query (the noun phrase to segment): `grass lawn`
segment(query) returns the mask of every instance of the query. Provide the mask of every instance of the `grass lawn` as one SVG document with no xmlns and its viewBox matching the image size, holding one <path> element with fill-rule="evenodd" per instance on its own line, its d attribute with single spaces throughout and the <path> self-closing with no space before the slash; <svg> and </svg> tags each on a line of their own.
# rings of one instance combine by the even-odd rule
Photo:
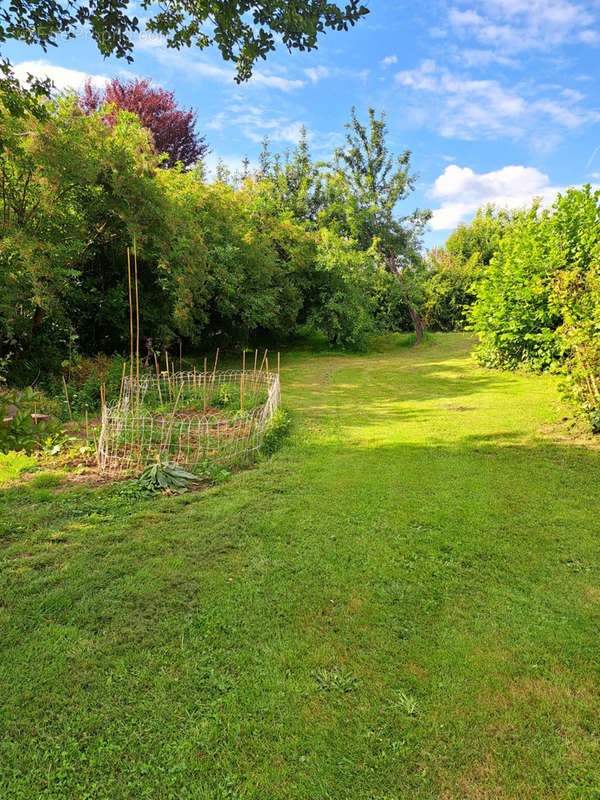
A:
<svg viewBox="0 0 600 800">
<path fill-rule="evenodd" d="M 495 373 L 476 367 L 469 354 L 471 339 L 459 334 L 437 335 L 415 350 L 398 340 L 364 356 L 295 353 L 283 357 L 283 400 L 295 419 L 293 436 L 277 455 L 209 492 L 173 498 L 127 499 L 111 488 L 69 488 L 48 474 L 2 492 L 0 507 L 0 798 L 175 800 L 227 798 L 333 800 L 600 798 L 600 514 L 600 452 L 568 440 L 559 422 L 563 414 L 553 377 Z"/>
</svg>

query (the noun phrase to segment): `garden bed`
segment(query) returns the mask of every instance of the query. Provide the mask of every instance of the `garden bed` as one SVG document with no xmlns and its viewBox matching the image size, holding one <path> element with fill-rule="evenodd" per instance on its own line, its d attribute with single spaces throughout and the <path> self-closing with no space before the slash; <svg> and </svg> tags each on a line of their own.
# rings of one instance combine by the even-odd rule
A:
<svg viewBox="0 0 600 800">
<path fill-rule="evenodd" d="M 225 465 L 248 463 L 261 446 L 266 428 L 280 404 L 279 374 L 261 371 L 186 372 L 125 378 L 123 394 L 115 403 L 103 405 L 102 425 L 98 446 L 98 465 L 104 472 L 117 473 L 143 467 L 158 460 L 167 460 L 193 471 L 200 463 L 208 462 Z"/>
</svg>

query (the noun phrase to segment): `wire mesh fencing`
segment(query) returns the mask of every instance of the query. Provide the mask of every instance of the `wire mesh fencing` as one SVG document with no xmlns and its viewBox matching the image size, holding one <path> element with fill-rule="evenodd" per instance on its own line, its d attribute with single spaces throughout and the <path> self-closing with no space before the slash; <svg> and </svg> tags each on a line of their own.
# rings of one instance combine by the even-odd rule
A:
<svg viewBox="0 0 600 800">
<path fill-rule="evenodd" d="M 124 381 L 122 394 L 118 401 L 103 406 L 101 431 L 98 443 L 98 463 L 100 468 L 111 473 L 126 472 L 135 468 L 140 469 L 159 460 L 168 460 L 192 471 L 203 462 L 227 465 L 248 463 L 261 446 L 265 431 L 281 401 L 279 374 L 262 371 L 216 371 L 144 374 L 138 379 L 128 375 Z"/>
</svg>

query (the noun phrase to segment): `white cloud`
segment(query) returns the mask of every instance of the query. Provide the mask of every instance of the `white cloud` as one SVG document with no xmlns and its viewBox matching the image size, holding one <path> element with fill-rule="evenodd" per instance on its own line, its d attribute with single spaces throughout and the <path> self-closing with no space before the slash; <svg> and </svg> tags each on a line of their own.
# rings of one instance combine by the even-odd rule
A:
<svg viewBox="0 0 600 800">
<path fill-rule="evenodd" d="M 365 80 L 371 72 L 368 68 L 361 71 L 357 71 L 338 67 L 328 67 L 320 65 L 316 67 L 304 69 L 304 73 L 311 81 L 315 85 L 322 79 L 342 78 L 346 79 L 351 78 Z"/>
<path fill-rule="evenodd" d="M 468 75 L 458 74 L 428 58 L 415 69 L 397 73 L 395 79 L 398 84 L 411 90 L 417 95 L 416 112 L 422 122 L 423 109 L 427 109 L 427 120 L 442 136 L 470 140 L 501 137 L 519 139 L 527 134 L 534 138 L 536 130 L 543 130 L 546 140 L 558 139 L 558 133 L 547 130 L 549 122 L 570 130 L 591 122 L 600 121 L 600 113 L 586 108 L 580 103 L 584 96 L 579 93 L 554 87 L 555 95 L 551 97 L 536 97 L 531 94 L 540 90 L 526 86 L 505 89 L 497 80 L 485 79 L 473 79 Z M 422 97 L 423 93 L 432 95 L 437 102 L 425 101 Z"/>
<path fill-rule="evenodd" d="M 168 48 L 160 37 L 140 38 L 137 43 L 137 47 L 142 50 L 149 50 L 153 58 L 161 64 L 193 78 L 199 77 L 208 78 L 235 86 L 235 70 L 225 66 L 213 64 L 208 61 L 190 56 L 189 52 L 184 50 L 180 51 Z M 255 70 L 251 78 L 247 81 L 247 85 L 273 88 L 288 92 L 301 88 L 305 85 L 305 81 L 298 79 L 290 79 L 282 76 Z"/>
<path fill-rule="evenodd" d="M 304 70 L 304 74 L 309 78 L 315 86 L 321 78 L 326 78 L 331 74 L 328 68 L 320 65 L 314 68 L 308 68 Z"/>
<path fill-rule="evenodd" d="M 448 11 L 448 23 L 458 36 L 472 36 L 481 43 L 503 51 L 519 52 L 529 50 L 542 50 L 572 42 L 582 42 L 588 44 L 596 44 L 599 38 L 592 26 L 595 22 L 595 16 L 583 5 L 565 0 L 471 0 L 471 7 L 464 9 L 453 6 Z"/>
<path fill-rule="evenodd" d="M 13 67 L 14 73 L 21 83 L 26 83 L 29 74 L 39 79 L 44 80 L 49 77 L 59 91 L 71 89 L 76 90 L 81 89 L 89 78 L 94 87 L 101 88 L 105 86 L 109 79 L 107 76 L 90 74 L 86 72 L 53 65 L 44 60 L 20 62 Z"/>
<path fill-rule="evenodd" d="M 391 55 L 384 58 L 380 61 L 380 63 L 383 67 L 387 67 L 391 65 L 395 64 L 399 61 L 396 55 Z"/>
<path fill-rule="evenodd" d="M 552 186 L 547 175 L 532 167 L 518 166 L 508 166 L 486 173 L 475 173 L 472 169 L 454 164 L 448 166 L 436 180 L 428 194 L 434 200 L 440 203 L 434 210 L 430 224 L 434 230 L 447 230 L 452 229 L 475 213 L 480 207 L 490 203 L 500 207 L 513 209 L 529 206 L 535 197 L 540 197 L 543 206 L 550 206 L 558 193 L 564 191 L 564 187 Z"/>
</svg>

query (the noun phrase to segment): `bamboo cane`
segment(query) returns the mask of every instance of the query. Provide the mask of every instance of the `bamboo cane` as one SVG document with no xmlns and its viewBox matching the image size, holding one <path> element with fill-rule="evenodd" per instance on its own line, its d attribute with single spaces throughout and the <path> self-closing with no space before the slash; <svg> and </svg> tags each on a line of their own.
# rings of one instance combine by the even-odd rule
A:
<svg viewBox="0 0 600 800">
<path fill-rule="evenodd" d="M 167 376 L 168 384 L 169 402 L 172 402 L 172 392 L 170 372 L 168 356 L 168 352 L 169 351 L 165 350 L 165 359 Z"/>
<path fill-rule="evenodd" d="M 240 410 L 243 411 L 244 409 L 244 388 L 245 368 L 246 358 L 245 347 L 242 352 L 242 370 L 240 382 Z"/>
<path fill-rule="evenodd" d="M 265 349 L 263 357 L 260 365 L 259 374 L 262 372 L 263 367 L 267 359 L 268 349 Z"/>
<path fill-rule="evenodd" d="M 253 390 L 255 394 L 257 390 L 257 374 L 256 376 L 257 366 L 258 350 L 259 349 L 255 348 L 254 355 L 253 379 Z"/>
<path fill-rule="evenodd" d="M 89 430 L 88 411 L 86 407 L 85 412 L 85 423 L 86 437 L 86 441 L 89 441 Z"/>
<path fill-rule="evenodd" d="M 130 384 L 129 388 L 130 402 L 132 397 L 133 387 L 134 361 L 134 344 L 133 321 L 133 310 L 132 287 L 131 271 L 130 248 L 127 246 L 127 260 L 128 282 L 129 309 L 130 347 Z"/>
<path fill-rule="evenodd" d="M 126 361 L 123 362 L 121 380 L 120 385 L 118 403 L 120 406 L 122 398 L 123 395 L 124 383 L 126 367 Z"/>
<path fill-rule="evenodd" d="M 162 406 L 163 402 L 161 388 L 161 379 L 159 366 L 157 356 L 155 351 L 153 349 L 154 360 L 155 364 L 155 368 L 157 379 L 157 385 L 160 405 Z"/>
<path fill-rule="evenodd" d="M 72 416 L 72 412 L 70 404 L 68 389 L 66 380 L 64 375 L 63 373 L 62 377 L 67 407 L 69 415 L 69 419 L 72 421 L 73 417 Z"/>
<path fill-rule="evenodd" d="M 219 347 L 217 347 L 215 356 L 215 360 L 212 374 L 211 387 L 211 395 L 214 390 L 214 385 L 219 354 Z"/>
<path fill-rule="evenodd" d="M 140 349 L 139 311 L 138 278 L 136 240 L 134 235 L 134 259 L 135 281 L 136 324 L 136 414 L 139 414 L 140 392 L 140 357 L 139 353 Z"/>
</svg>

